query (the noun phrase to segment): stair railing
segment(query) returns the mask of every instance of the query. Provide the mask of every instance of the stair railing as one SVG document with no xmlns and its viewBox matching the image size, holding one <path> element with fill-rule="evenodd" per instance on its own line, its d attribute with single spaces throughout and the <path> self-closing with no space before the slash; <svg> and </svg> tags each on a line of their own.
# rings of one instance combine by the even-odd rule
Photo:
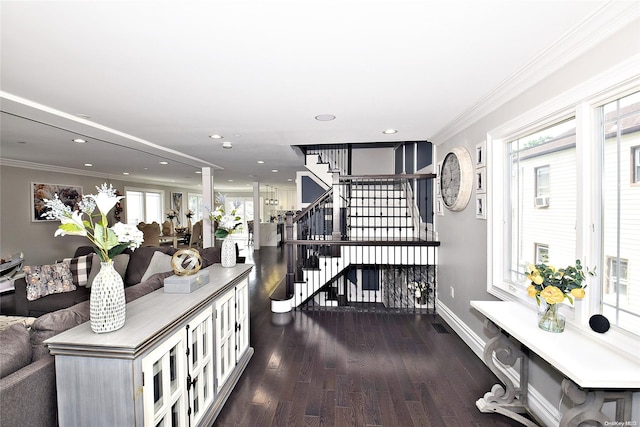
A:
<svg viewBox="0 0 640 427">
<path fill-rule="evenodd" d="M 287 294 L 298 302 L 306 301 L 316 308 L 329 305 L 350 306 L 384 307 L 403 311 L 420 309 L 426 305 L 415 303 L 418 293 L 421 301 L 429 295 L 431 307 L 435 308 L 435 247 L 440 245 L 431 235 L 419 232 L 426 225 L 420 221 L 417 194 L 431 195 L 421 186 L 431 186 L 435 175 L 422 174 L 345 176 L 335 172 L 333 179 L 333 187 L 297 215 L 289 211 L 286 216 L 285 241 L 287 253 Z M 383 283 L 384 291 L 363 288 L 365 274 Z M 308 283 L 306 290 L 294 284 L 309 281 L 312 274 L 321 285 Z M 424 217 L 433 218 L 433 200 L 424 200 L 422 204 L 432 211 Z M 357 288 L 353 286 L 354 281 L 360 283 Z"/>
<path fill-rule="evenodd" d="M 320 159 L 320 162 L 329 164 L 329 169 L 338 171 L 342 175 L 351 175 L 351 154 L 352 152 L 350 144 L 321 144 L 319 145 L 311 145 L 302 147 L 306 155 L 318 155 Z"/>
</svg>

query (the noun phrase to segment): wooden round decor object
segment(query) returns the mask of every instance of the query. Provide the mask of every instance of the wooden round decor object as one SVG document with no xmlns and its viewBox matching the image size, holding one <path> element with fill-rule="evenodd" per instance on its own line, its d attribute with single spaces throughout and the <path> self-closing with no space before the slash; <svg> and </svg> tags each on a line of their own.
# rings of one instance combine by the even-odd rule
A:
<svg viewBox="0 0 640 427">
<path fill-rule="evenodd" d="M 443 204 L 448 209 L 452 211 L 462 211 L 467 205 L 470 199 L 473 187 L 473 179 L 474 172 L 470 154 L 466 148 L 462 147 L 457 147 L 445 155 L 440 172 L 440 187 Z"/>
<path fill-rule="evenodd" d="M 191 249 L 181 249 L 174 253 L 171 260 L 171 265 L 173 270 L 176 275 L 181 276 L 193 275 L 199 271 L 202 266 L 202 259 L 198 251 L 190 248 Z"/>
</svg>

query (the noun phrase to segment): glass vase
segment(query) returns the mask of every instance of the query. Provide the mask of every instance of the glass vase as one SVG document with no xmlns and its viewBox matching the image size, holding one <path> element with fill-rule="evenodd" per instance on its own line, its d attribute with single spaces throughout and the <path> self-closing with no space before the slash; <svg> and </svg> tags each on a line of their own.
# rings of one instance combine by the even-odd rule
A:
<svg viewBox="0 0 640 427">
<path fill-rule="evenodd" d="M 564 331 L 565 323 L 565 317 L 558 312 L 558 304 L 548 304 L 545 302 L 542 303 L 545 305 L 544 309 L 538 313 L 538 327 L 546 331 L 556 333 L 560 333 Z"/>
<path fill-rule="evenodd" d="M 225 238 L 222 243 L 221 252 L 221 263 L 223 267 L 234 267 L 236 264 L 236 254 L 235 245 L 234 241 L 229 238 Z"/>
<path fill-rule="evenodd" d="M 112 260 L 105 262 L 101 262 L 101 269 L 94 279 L 91 286 L 90 301 L 90 319 L 91 329 L 96 333 L 104 333 L 114 331 L 119 329 L 125 324 L 126 308 L 126 304 L 124 286 L 122 278 L 115 269 Z"/>
</svg>

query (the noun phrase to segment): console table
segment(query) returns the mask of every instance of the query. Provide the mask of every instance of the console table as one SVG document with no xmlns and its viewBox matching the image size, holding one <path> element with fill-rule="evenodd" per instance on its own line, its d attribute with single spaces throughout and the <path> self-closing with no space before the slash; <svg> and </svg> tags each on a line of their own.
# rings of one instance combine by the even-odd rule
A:
<svg viewBox="0 0 640 427">
<path fill-rule="evenodd" d="M 210 282 L 189 294 L 165 293 L 162 288 L 127 304 L 126 312 L 127 316 L 124 327 L 111 333 L 97 334 L 93 333 L 88 322 L 48 339 L 46 343 L 55 358 L 59 426 L 155 426 L 159 425 L 186 426 L 212 425 L 253 354 L 253 348 L 249 347 L 249 307 L 248 278 L 252 265 L 242 264 L 227 269 L 216 264 L 208 267 Z"/>
<path fill-rule="evenodd" d="M 480 411 L 500 413 L 528 426 L 538 425 L 520 414 L 528 412 L 528 352 L 534 352 L 565 376 L 561 386 L 563 394 L 576 405 L 561 416 L 559 427 L 577 426 L 582 422 L 594 421 L 604 425 L 612 425 L 613 421 L 622 422 L 631 420 L 631 408 L 632 390 L 640 388 L 640 360 L 599 342 L 588 333 L 568 326 L 563 333 L 549 333 L 538 328 L 535 312 L 525 308 L 520 303 L 503 301 L 471 301 L 471 306 L 486 317 L 486 329 L 491 337 L 485 346 L 483 360 L 504 385 L 497 384 L 475 403 Z M 520 378 L 518 387 L 497 365 L 496 360 L 504 366 L 513 367 L 519 359 Z M 615 402 L 616 410 L 615 420 L 611 420 L 602 413 L 604 402 Z M 509 336 L 520 342 L 515 343 Z"/>
</svg>

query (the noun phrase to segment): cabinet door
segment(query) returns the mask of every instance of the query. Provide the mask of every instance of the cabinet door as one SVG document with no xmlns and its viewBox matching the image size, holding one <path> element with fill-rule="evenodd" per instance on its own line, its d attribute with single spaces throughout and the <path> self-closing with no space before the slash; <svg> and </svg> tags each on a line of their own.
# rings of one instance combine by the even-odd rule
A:
<svg viewBox="0 0 640 427">
<path fill-rule="evenodd" d="M 239 360 L 249 346 L 249 303 L 248 280 L 245 280 L 236 287 L 236 292 L 235 296 L 236 300 L 236 322 L 237 326 L 236 341 L 236 360 Z"/>
<path fill-rule="evenodd" d="M 215 323 L 216 345 L 216 383 L 217 387 L 216 392 L 223 386 L 226 380 L 235 367 L 235 288 L 232 288 L 215 301 L 216 316 Z"/>
<path fill-rule="evenodd" d="M 144 423 L 145 426 L 160 426 L 164 427 L 187 426 L 188 422 L 186 418 L 187 412 L 186 380 L 185 375 L 186 329 L 177 332 L 142 359 Z"/>
<path fill-rule="evenodd" d="M 212 322 L 212 307 L 209 307 L 188 323 L 187 330 L 187 338 L 189 347 L 188 356 L 188 368 L 187 387 L 189 391 L 189 412 L 191 425 L 197 425 L 200 420 L 213 400 L 214 394 L 214 381 L 213 383 L 214 368 Z"/>
</svg>

